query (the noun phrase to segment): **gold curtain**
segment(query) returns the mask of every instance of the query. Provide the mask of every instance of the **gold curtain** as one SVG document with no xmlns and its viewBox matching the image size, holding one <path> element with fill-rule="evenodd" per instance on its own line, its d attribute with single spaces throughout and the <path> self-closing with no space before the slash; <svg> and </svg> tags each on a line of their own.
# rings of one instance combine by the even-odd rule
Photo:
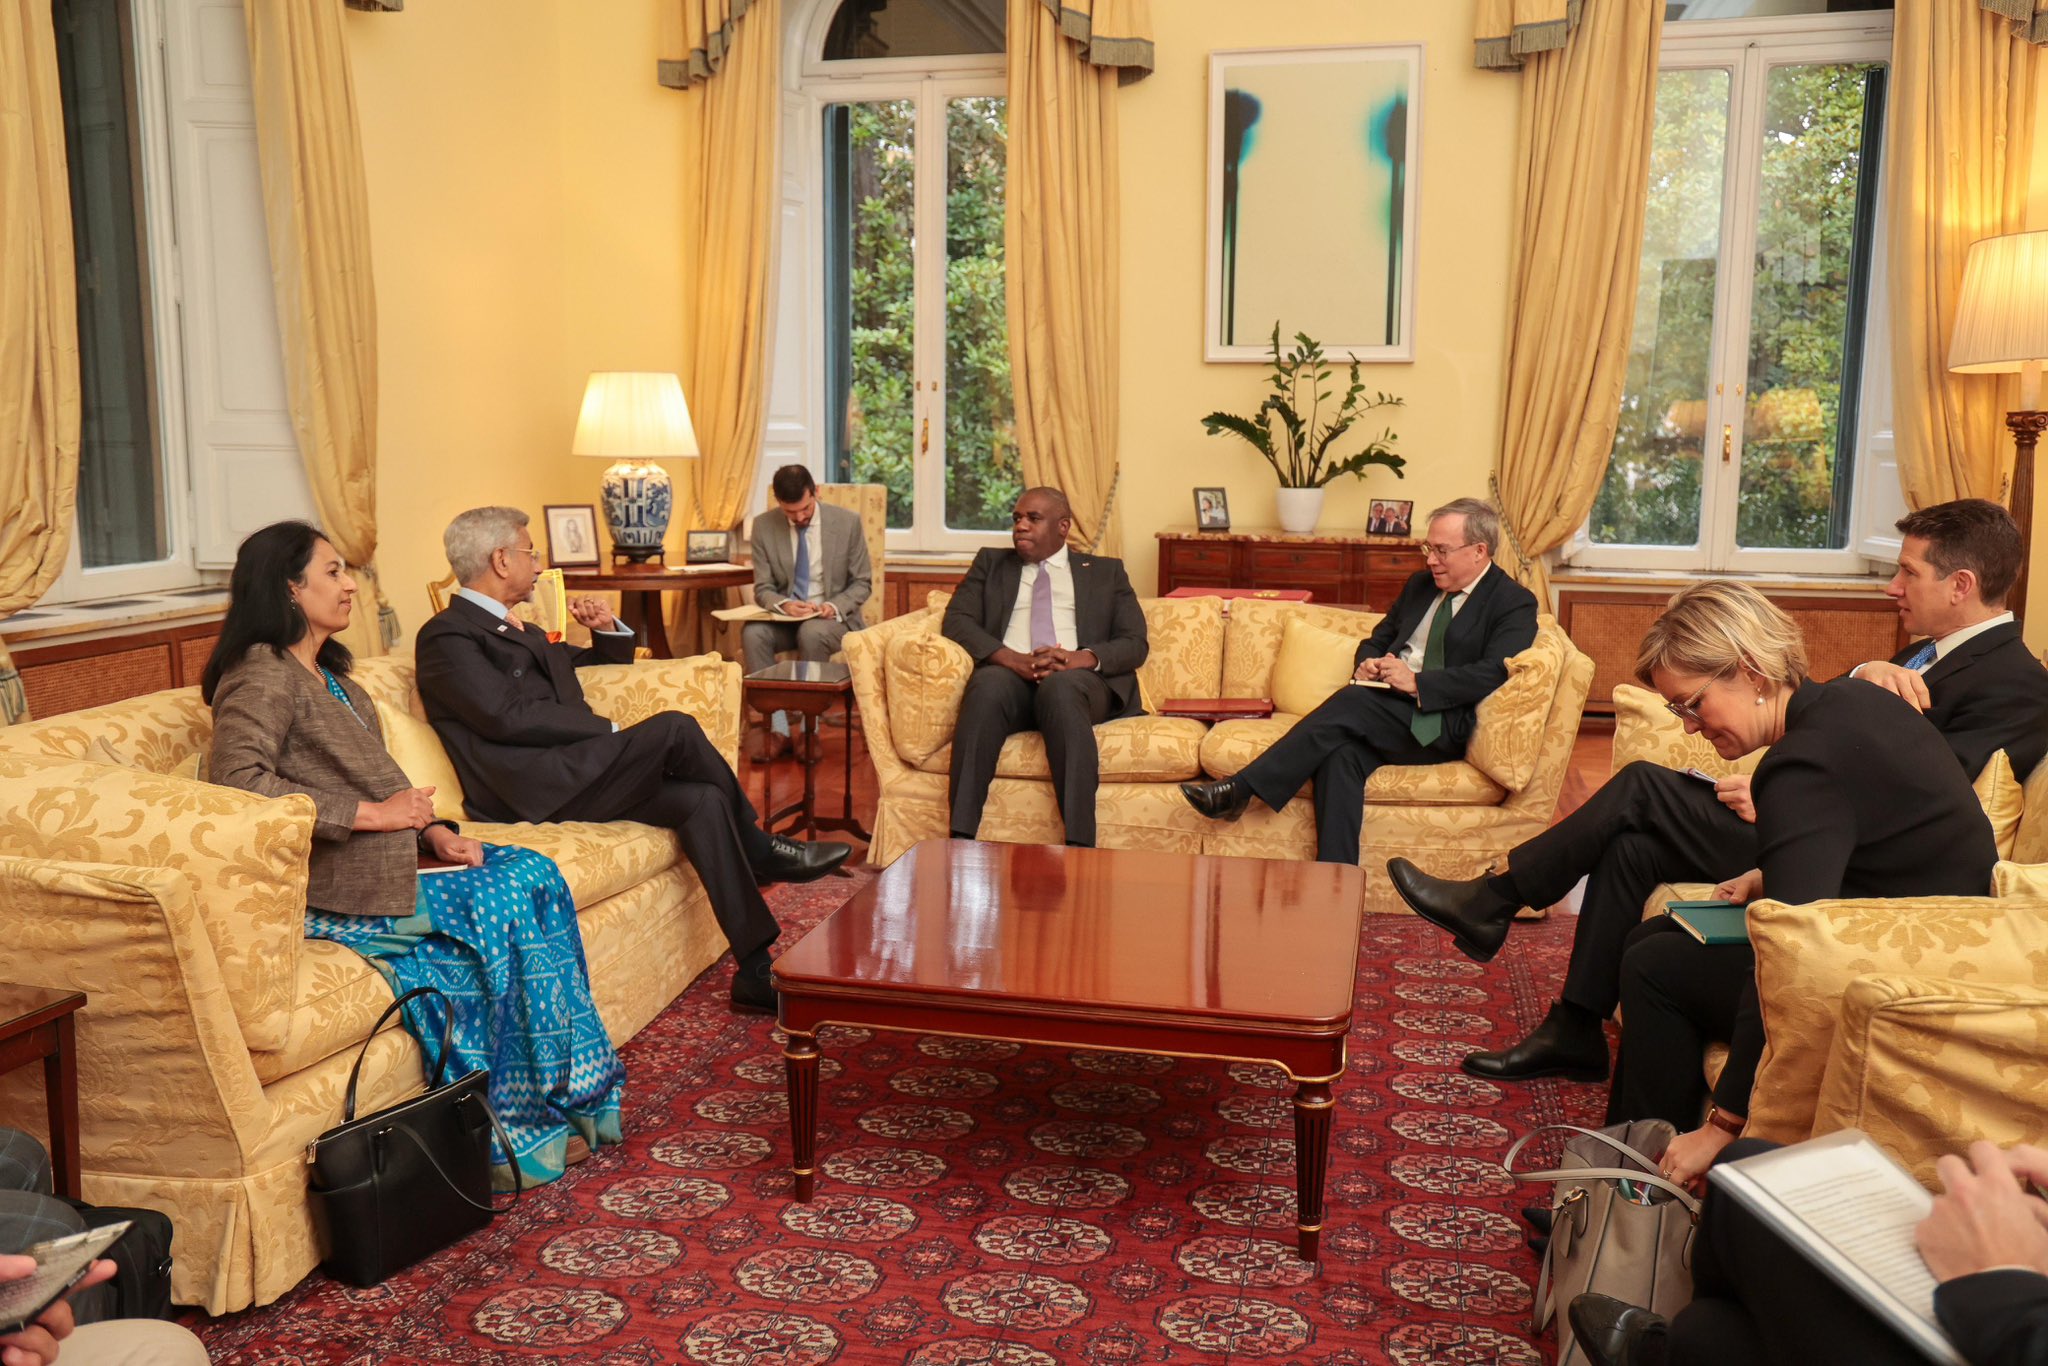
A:
<svg viewBox="0 0 2048 1366">
<path fill-rule="evenodd" d="M 1505 407 L 1494 491 L 1508 535 L 1500 561 L 1547 604 L 1548 585 L 1540 557 L 1565 542 L 1586 520 L 1607 468 L 1618 421 L 1633 328 L 1655 107 L 1663 6 L 1641 0 L 1586 0 L 1578 26 L 1564 46 L 1527 57 L 1522 73 Z"/>
<path fill-rule="evenodd" d="M 1475 64 L 1481 68 L 1504 69 L 1520 67 L 1528 56 L 1564 48 L 1581 19 L 1582 0 L 1478 0 L 1475 33 Z"/>
<path fill-rule="evenodd" d="M 259 158 L 274 291 L 294 431 L 309 477 L 322 528 L 378 609 L 359 613 L 342 639 L 357 655 L 381 655 L 397 640 L 398 622 L 381 591 L 374 567 L 376 551 L 377 324 L 364 173 L 340 0 L 308 0 L 291 4 L 249 3 L 245 7 Z"/>
<path fill-rule="evenodd" d="M 74 521 L 81 419 L 74 261 L 66 150 L 51 10 L 47 3 L 8 5 L 0 16 L 0 618 L 21 610 L 42 598 L 63 568 Z M 0 725 L 28 719 L 26 697 L 4 643 L 0 643 Z"/>
<path fill-rule="evenodd" d="M 1119 253 L 1117 84 L 1146 74 L 1153 58 L 1145 0 L 1079 0 L 1062 8 L 1051 0 L 1009 0 L 1006 297 L 1017 440 L 1025 483 L 1060 486 L 1070 498 L 1076 543 L 1109 554 L 1119 553 L 1120 533 L 1114 514 L 1119 474 Z"/>
<path fill-rule="evenodd" d="M 1923 0 L 1896 10 L 1888 135 L 1889 257 L 1897 453 L 1907 503 L 1915 509 L 1964 496 L 2003 500 L 2012 457 L 2003 414 L 2017 405 L 2017 379 L 2011 376 L 1950 374 L 1946 365 L 1968 247 L 1977 239 L 2025 229 L 2036 93 L 2043 78 L 2037 42 L 2048 38 L 2048 25 L 2029 0 Z"/>
</svg>

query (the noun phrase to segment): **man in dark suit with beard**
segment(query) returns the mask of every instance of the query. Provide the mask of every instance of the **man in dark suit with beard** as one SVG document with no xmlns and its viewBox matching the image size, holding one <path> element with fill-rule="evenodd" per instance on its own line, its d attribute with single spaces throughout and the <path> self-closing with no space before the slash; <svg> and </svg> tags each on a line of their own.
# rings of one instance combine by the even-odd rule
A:
<svg viewBox="0 0 2048 1366">
<path fill-rule="evenodd" d="M 954 838 L 975 839 L 1001 748 L 1010 734 L 1034 729 L 1042 733 L 1068 845 L 1094 847 L 1099 760 L 1092 727 L 1109 719 L 1140 714 L 1137 672 L 1149 650 L 1145 619 L 1120 560 L 1073 552 L 1066 547 L 1073 517 L 1066 496 L 1056 488 L 1036 487 L 1021 493 L 1013 509 L 1012 550 L 981 549 L 945 611 L 941 632 L 967 650 L 977 665 L 967 687 L 954 737 L 949 775 L 950 832 Z"/>
<path fill-rule="evenodd" d="M 1561 997 L 1529 1037 L 1504 1050 L 1478 1052 L 1465 1059 L 1464 1070 L 1495 1080 L 1521 1080 L 1554 1075 L 1600 1081 L 1609 1069 L 1602 1022 L 1617 1007 L 1623 942 L 1641 920 L 1644 901 L 1661 882 L 1729 880 L 1757 865 L 1758 849 L 1747 775 L 1708 783 L 1653 763 L 1635 762 L 1622 768 L 1578 810 L 1509 853 L 1507 872 L 1462 882 L 1431 877 L 1404 859 L 1389 861 L 1391 880 L 1413 909 L 1452 934 L 1459 948 L 1482 962 L 1498 953 L 1520 905 L 1549 906 L 1590 874 Z M 2003 605 L 2024 552 L 2017 528 L 2002 506 L 1971 498 L 1939 504 L 1908 515 L 1896 524 L 1903 537 L 1897 573 L 1886 587 L 1908 634 L 1923 637 L 1890 660 L 1859 664 L 1851 674 L 1894 692 L 1919 709 L 1941 734 L 1972 779 L 1995 752 L 2004 749 L 2024 780 L 2048 749 L 2048 673 L 2023 643 L 2020 625 Z"/>
<path fill-rule="evenodd" d="M 700 878 L 737 963 L 730 994 L 737 1007 L 773 1011 L 768 948 L 780 931 L 756 884 L 761 881 L 807 881 L 830 872 L 851 853 L 848 844 L 794 842 L 764 833 L 735 775 L 692 717 L 667 711 L 623 729 L 589 709 L 575 674 L 581 664 L 631 662 L 634 640 L 598 599 L 577 599 L 571 611 L 592 633 L 592 646 L 575 651 L 509 615 L 510 606 L 530 598 L 539 565 L 525 514 L 515 509 L 487 506 L 455 517 L 443 538 L 451 566 L 462 586 L 446 609 L 422 626 L 416 642 L 417 681 L 427 713 L 462 781 L 467 811 L 477 819 L 499 821 L 635 820 L 672 829 Z"/>
<path fill-rule="evenodd" d="M 1180 785 L 1189 803 L 1207 817 L 1238 820 L 1254 796 L 1277 812 L 1313 778 L 1319 861 L 1357 865 L 1366 779 L 1384 764 L 1429 765 L 1460 758 L 1473 729 L 1477 704 L 1507 680 L 1506 660 L 1535 641 L 1538 607 L 1531 592 L 1492 566 L 1499 535 L 1498 515 L 1490 505 L 1468 497 L 1432 512 L 1425 554 L 1428 567 L 1412 576 L 1391 608 L 1356 652 L 1353 682 L 1375 686 L 1344 686 L 1230 780 Z"/>
</svg>

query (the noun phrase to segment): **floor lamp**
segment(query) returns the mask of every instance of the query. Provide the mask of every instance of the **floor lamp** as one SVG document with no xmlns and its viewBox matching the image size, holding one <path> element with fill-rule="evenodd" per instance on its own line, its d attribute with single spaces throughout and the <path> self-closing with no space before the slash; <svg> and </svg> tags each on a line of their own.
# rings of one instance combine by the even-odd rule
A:
<svg viewBox="0 0 2048 1366">
<path fill-rule="evenodd" d="M 2048 413 L 2039 410 L 2043 361 L 2048 355 L 2048 230 L 1983 238 L 1970 247 L 1951 342 L 1949 369 L 1959 373 L 2019 373 L 2021 377 L 2019 408 L 2007 413 L 2006 425 L 2015 438 L 2016 451 L 2008 506 L 2019 528 L 2023 547 L 2019 576 L 2008 596 L 2007 606 L 2024 621 L 2034 502 L 2034 463 L 2037 440 L 2048 427 Z"/>
</svg>

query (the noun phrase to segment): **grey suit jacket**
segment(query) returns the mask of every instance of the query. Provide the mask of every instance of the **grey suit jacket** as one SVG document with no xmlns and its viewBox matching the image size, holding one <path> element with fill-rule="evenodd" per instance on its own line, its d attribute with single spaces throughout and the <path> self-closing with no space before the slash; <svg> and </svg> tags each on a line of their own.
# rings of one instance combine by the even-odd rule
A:
<svg viewBox="0 0 2048 1366">
<path fill-rule="evenodd" d="M 852 630 L 864 626 L 860 609 L 871 595 L 872 565 L 858 515 L 849 510 L 820 503 L 816 515 L 820 525 L 821 564 L 811 566 L 813 574 L 822 573 L 822 594 Z M 750 535 L 757 605 L 773 609 L 789 598 L 794 568 L 791 524 L 778 505 L 758 515 L 751 526 Z"/>
<path fill-rule="evenodd" d="M 255 646 L 222 676 L 213 699 L 214 726 L 209 774 L 211 781 L 271 798 L 300 793 L 313 799 L 316 811 L 307 905 L 339 914 L 395 916 L 412 913 L 417 895 L 418 855 L 415 831 L 361 832 L 352 829 L 358 803 L 381 801 L 411 785 L 384 746 L 376 711 L 366 691 L 348 679 L 340 680 L 354 707 L 353 714 L 330 694 L 323 680 L 289 657 L 280 658 L 268 646 Z"/>
</svg>

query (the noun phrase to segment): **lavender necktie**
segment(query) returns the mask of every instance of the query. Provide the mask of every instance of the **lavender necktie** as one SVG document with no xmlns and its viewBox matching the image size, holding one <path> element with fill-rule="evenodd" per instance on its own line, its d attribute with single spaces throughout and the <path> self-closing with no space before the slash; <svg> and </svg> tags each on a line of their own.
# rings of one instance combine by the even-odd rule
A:
<svg viewBox="0 0 2048 1366">
<path fill-rule="evenodd" d="M 1032 590 L 1031 611 L 1031 646 L 1034 651 L 1057 645 L 1053 614 L 1052 593 L 1049 566 L 1041 562 L 1037 567 L 1037 577 Z"/>
</svg>

